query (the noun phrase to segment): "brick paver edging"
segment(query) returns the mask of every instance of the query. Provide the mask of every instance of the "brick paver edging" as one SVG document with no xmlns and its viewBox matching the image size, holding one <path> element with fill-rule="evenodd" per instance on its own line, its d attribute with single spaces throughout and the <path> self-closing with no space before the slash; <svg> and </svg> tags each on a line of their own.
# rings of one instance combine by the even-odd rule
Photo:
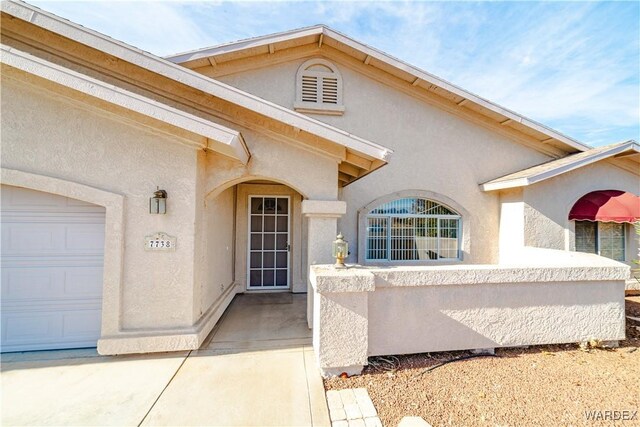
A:
<svg viewBox="0 0 640 427">
<path fill-rule="evenodd" d="M 329 390 L 326 393 L 332 427 L 383 427 L 366 388 L 355 388 L 357 389 Z"/>
</svg>

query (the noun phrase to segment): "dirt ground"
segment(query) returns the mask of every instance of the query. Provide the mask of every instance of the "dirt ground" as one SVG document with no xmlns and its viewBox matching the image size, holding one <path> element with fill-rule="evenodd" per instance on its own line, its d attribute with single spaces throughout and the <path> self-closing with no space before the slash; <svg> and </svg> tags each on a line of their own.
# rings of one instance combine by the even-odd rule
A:
<svg viewBox="0 0 640 427">
<path fill-rule="evenodd" d="M 480 357 L 448 363 L 429 371 L 425 370 L 444 361 L 471 354 L 466 351 L 371 358 L 370 364 L 359 377 L 325 379 L 325 389 L 366 387 L 385 426 L 396 426 L 403 416 L 420 416 L 433 426 L 590 426 L 607 425 L 640 426 L 640 323 L 627 319 L 626 338 L 617 349 L 580 349 L 577 344 L 537 346 L 524 349 L 498 349 L 495 357 Z M 639 411 L 634 420 L 612 422 L 589 419 L 590 411 Z M 640 296 L 626 298 L 627 316 L 640 317 Z"/>
</svg>

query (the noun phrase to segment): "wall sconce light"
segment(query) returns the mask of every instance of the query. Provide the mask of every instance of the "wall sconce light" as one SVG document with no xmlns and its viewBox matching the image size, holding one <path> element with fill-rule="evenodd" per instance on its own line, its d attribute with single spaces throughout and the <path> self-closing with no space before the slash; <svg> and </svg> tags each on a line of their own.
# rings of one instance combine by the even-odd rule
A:
<svg viewBox="0 0 640 427">
<path fill-rule="evenodd" d="M 346 268 L 344 263 L 344 259 L 349 255 L 348 248 L 348 242 L 344 240 L 343 234 L 339 233 L 336 240 L 333 243 L 333 257 L 336 258 L 336 262 L 334 265 L 335 268 Z"/>
<path fill-rule="evenodd" d="M 167 191 L 163 190 L 158 189 L 158 190 L 154 192 L 154 197 L 150 198 L 149 210 L 151 214 L 166 214 L 166 207 Z"/>
</svg>

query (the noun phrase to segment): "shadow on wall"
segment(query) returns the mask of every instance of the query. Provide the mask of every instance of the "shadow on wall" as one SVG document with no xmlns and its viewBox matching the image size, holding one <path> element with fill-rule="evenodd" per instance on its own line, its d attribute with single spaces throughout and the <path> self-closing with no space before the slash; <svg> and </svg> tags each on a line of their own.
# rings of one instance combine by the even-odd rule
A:
<svg viewBox="0 0 640 427">
<path fill-rule="evenodd" d="M 590 316 L 595 324 L 602 320 L 615 329 L 614 321 L 623 319 L 624 306 L 621 301 L 622 296 L 611 290 L 617 284 L 603 283 L 601 292 L 582 293 L 581 299 L 576 297 L 581 291 L 582 282 L 535 283 L 535 291 L 523 291 L 523 287 L 514 284 L 462 285 L 446 285 L 398 288 L 382 288 L 383 283 L 377 283 L 378 288 L 368 295 L 369 335 L 369 355 L 406 354 L 434 351 L 447 351 L 529 344 L 545 344 L 569 342 L 577 342 L 583 338 L 577 336 L 568 338 L 566 331 L 576 321 L 575 316 L 582 317 L 581 321 L 590 322 Z M 589 308 L 575 310 L 580 304 Z"/>
</svg>

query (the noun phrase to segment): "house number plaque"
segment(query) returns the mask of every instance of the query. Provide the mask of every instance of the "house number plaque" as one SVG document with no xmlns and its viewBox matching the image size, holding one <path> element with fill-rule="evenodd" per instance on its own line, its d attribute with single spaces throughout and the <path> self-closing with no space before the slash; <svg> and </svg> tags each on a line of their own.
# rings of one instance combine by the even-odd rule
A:
<svg viewBox="0 0 640 427">
<path fill-rule="evenodd" d="M 145 250 L 150 251 L 175 251 L 176 247 L 177 238 L 166 234 L 167 233 L 159 232 L 145 237 Z"/>
</svg>

